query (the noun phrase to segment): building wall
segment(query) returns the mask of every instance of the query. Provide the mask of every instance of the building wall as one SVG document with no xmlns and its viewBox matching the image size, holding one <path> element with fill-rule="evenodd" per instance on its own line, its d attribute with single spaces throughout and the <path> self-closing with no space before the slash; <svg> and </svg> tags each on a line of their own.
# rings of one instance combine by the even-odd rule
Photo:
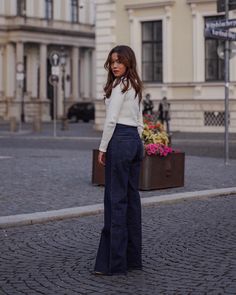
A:
<svg viewBox="0 0 236 295">
<path fill-rule="evenodd" d="M 216 16 L 216 0 L 135 0 L 96 0 L 96 15 L 97 22 L 96 29 L 97 69 L 97 100 L 96 104 L 97 110 L 96 114 L 95 127 L 102 130 L 105 116 L 104 106 L 101 99 L 103 96 L 102 87 L 106 79 L 106 74 L 102 67 L 110 49 L 117 44 L 127 44 L 133 48 L 136 54 L 140 74 L 142 74 L 142 53 L 141 22 L 146 21 L 162 20 L 163 28 L 163 83 L 145 83 L 145 93 L 150 93 L 156 109 L 163 96 L 167 96 L 171 104 L 171 131 L 182 131 L 222 132 L 225 128 L 216 124 L 218 114 L 224 111 L 224 82 L 205 82 L 205 48 L 204 25 L 204 16 Z M 231 81 L 229 89 L 230 101 L 230 132 L 236 132 L 236 56 L 230 60 L 230 77 Z M 212 124 L 206 124 L 207 112 L 211 112 Z M 230 18 L 236 18 L 236 11 L 230 11 Z"/>
<path fill-rule="evenodd" d="M 17 0 L 0 0 L 0 115 L 0 119 L 8 120 L 13 117 L 20 121 L 22 105 L 24 105 L 25 120 L 30 121 L 39 116 L 42 120 L 46 121 L 51 119 L 53 94 L 50 90 L 50 86 L 48 78 L 50 71 L 50 67 L 48 61 L 52 51 L 56 51 L 61 55 L 63 50 L 66 54 L 65 77 L 65 96 L 62 87 L 62 66 L 59 64 L 59 81 L 57 87 L 57 95 L 58 105 L 56 113 L 58 118 L 64 115 L 64 104 L 68 107 L 76 101 L 93 100 L 95 96 L 94 70 L 94 66 L 95 36 L 94 23 L 95 25 L 95 12 L 94 0 L 79 1 L 78 14 L 79 18 L 77 22 L 72 22 L 71 17 L 71 0 L 59 0 L 53 1 L 53 19 L 46 19 L 45 10 L 46 12 L 45 0 L 26 0 L 26 11 L 21 16 L 17 15 Z M 19 63 L 24 64 L 24 79 L 21 83 L 17 78 L 16 68 Z M 81 85 L 84 79 L 83 88 Z M 84 69 L 80 66 L 84 64 Z M 25 82 L 26 87 L 22 87 Z"/>
</svg>

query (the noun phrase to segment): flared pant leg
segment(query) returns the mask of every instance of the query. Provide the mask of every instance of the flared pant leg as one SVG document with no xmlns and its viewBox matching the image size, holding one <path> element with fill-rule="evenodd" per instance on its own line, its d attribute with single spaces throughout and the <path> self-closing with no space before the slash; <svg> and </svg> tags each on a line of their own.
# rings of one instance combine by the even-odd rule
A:
<svg viewBox="0 0 236 295">
<path fill-rule="evenodd" d="M 142 241 L 141 218 L 141 204 L 140 197 L 138 189 L 139 182 L 139 178 L 141 162 L 139 161 L 134 161 L 131 165 L 128 186 L 128 197 L 127 220 L 128 235 L 127 258 L 127 263 L 128 269 L 141 269 L 142 267 L 141 250 L 142 252 Z"/>
<path fill-rule="evenodd" d="M 126 273 L 128 267 L 141 267 L 141 209 L 139 193 L 137 189 L 140 165 L 140 157 L 142 147 L 138 139 L 132 140 L 132 138 L 128 140 L 118 140 L 114 138 L 108 148 L 106 160 L 105 178 L 106 182 L 105 188 L 104 207 L 104 227 L 102 231 L 100 242 L 95 265 L 95 271 L 111 274 Z"/>
</svg>

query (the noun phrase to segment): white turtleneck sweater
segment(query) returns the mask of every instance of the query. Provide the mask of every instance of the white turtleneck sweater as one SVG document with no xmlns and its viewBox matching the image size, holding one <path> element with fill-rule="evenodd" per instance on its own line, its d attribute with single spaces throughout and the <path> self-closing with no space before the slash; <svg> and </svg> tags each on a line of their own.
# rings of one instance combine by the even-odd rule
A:
<svg viewBox="0 0 236 295">
<path fill-rule="evenodd" d="M 139 98 L 135 96 L 135 90 L 131 87 L 124 93 L 122 93 L 122 89 L 123 85 L 121 83 L 116 86 L 112 91 L 110 98 L 105 100 L 106 108 L 106 118 L 99 150 L 103 152 L 106 152 L 108 144 L 112 136 L 117 123 L 137 127 L 140 137 L 141 137 L 143 130 L 143 121 L 142 108 L 142 104 L 139 104 Z"/>
</svg>

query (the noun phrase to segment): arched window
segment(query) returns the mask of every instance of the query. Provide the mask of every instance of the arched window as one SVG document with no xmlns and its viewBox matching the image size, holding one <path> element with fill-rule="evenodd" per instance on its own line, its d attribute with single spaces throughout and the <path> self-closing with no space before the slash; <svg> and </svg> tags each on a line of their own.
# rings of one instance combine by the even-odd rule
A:
<svg viewBox="0 0 236 295">
<path fill-rule="evenodd" d="M 49 20 L 53 19 L 53 0 L 45 0 L 45 18 Z"/>
<path fill-rule="evenodd" d="M 78 22 L 78 14 L 79 4 L 79 0 L 71 0 L 71 22 L 76 23 Z"/>
</svg>

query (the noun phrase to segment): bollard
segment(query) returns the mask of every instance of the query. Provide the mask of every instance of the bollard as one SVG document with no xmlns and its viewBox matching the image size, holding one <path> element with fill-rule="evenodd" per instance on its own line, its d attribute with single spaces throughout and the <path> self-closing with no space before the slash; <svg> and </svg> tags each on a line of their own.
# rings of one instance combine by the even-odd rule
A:
<svg viewBox="0 0 236 295">
<path fill-rule="evenodd" d="M 10 128 L 10 132 L 16 132 L 17 130 L 17 122 L 16 117 L 10 117 L 9 120 Z"/>
<path fill-rule="evenodd" d="M 33 131 L 36 132 L 41 132 L 42 130 L 42 126 L 41 121 L 39 117 L 34 117 L 33 120 Z"/>
</svg>

